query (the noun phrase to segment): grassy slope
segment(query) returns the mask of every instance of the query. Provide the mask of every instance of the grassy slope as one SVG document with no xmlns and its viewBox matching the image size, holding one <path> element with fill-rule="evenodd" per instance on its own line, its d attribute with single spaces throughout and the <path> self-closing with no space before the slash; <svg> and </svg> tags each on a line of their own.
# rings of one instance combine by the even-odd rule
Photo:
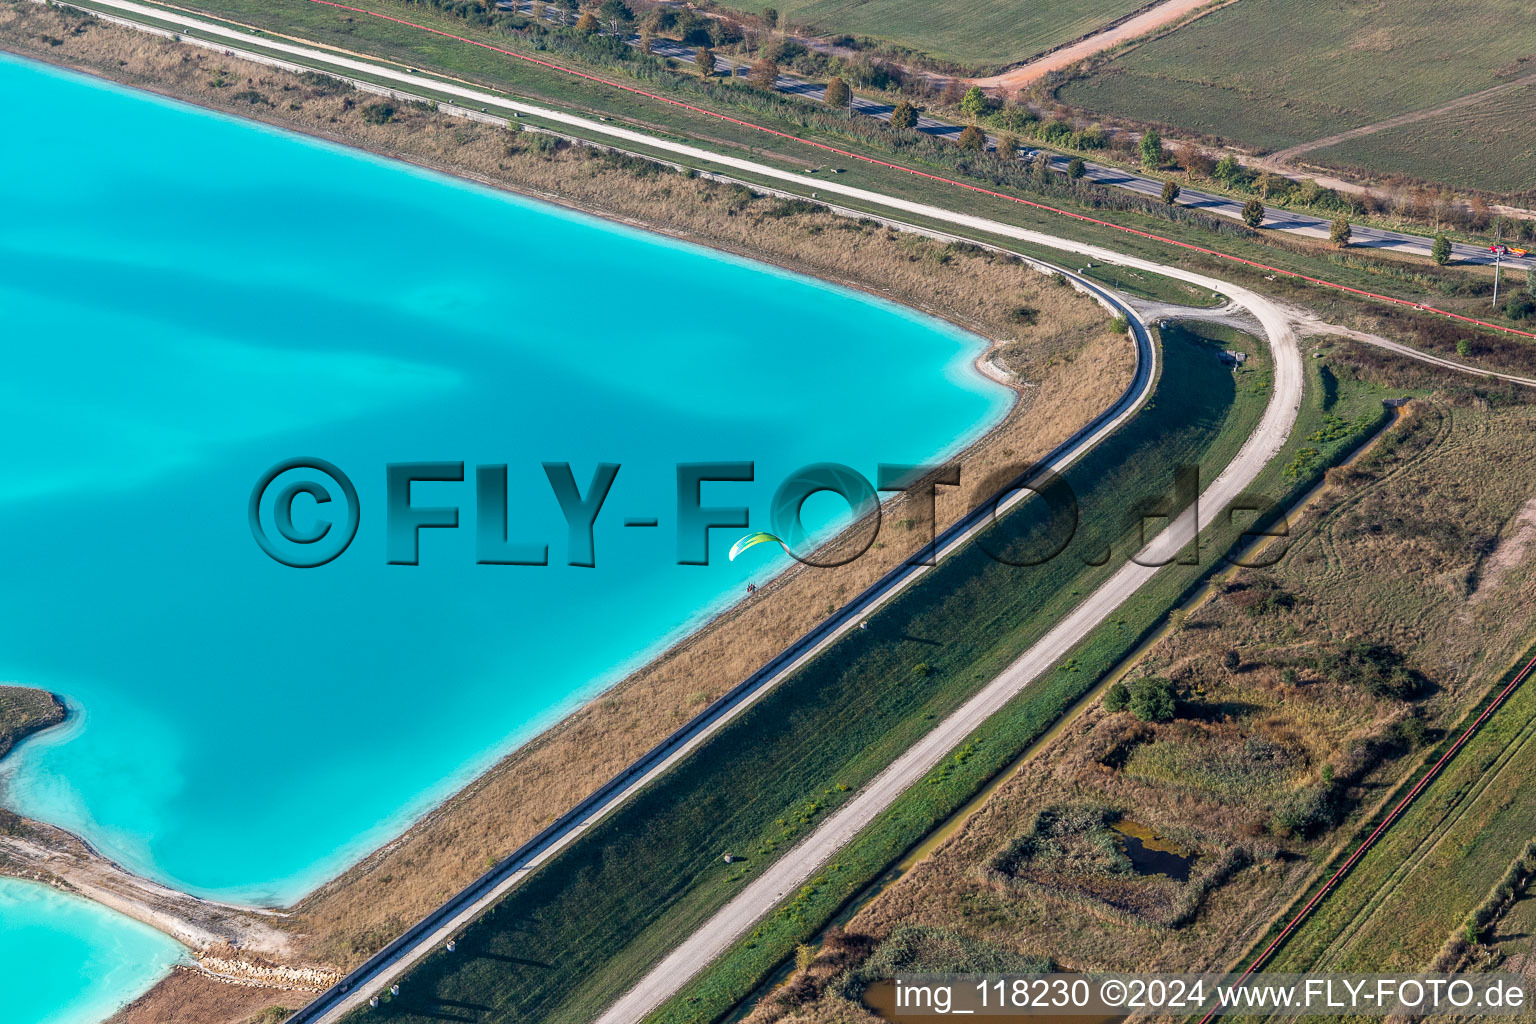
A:
<svg viewBox="0 0 1536 1024">
<path fill-rule="evenodd" d="M 782 853 L 891 759 L 1003 667 L 1114 566 L 1084 566 L 1082 556 L 1122 537 L 1124 495 L 1157 495 L 1169 489 L 1176 464 L 1203 461 L 1209 473 L 1229 459 L 1262 410 L 1261 368 L 1244 373 L 1240 391 L 1209 345 L 1181 332 L 1169 341 L 1168 366 L 1152 407 L 1076 467 L 1071 475 L 1081 508 L 1079 539 L 1059 558 L 1035 570 L 1003 566 L 974 548 L 954 557 L 873 619 L 869 628 L 847 638 L 728 727 L 676 770 L 590 832 L 572 850 L 516 891 L 464 937 L 455 955 L 437 954 L 407 980 L 406 995 L 388 1005 L 381 1019 L 426 1020 L 454 1003 L 485 1007 L 485 1019 L 587 1020 L 686 932 L 728 899 L 744 878 Z M 996 531 L 1037 550 L 1042 524 L 1034 502 L 1007 518 Z M 746 859 L 725 866 L 724 850 Z"/>
<path fill-rule="evenodd" d="M 1220 305 L 1224 300 L 1220 295 L 1164 275 L 1113 265 L 1097 265 L 1083 271 L 1083 275 L 1124 293 L 1160 302 L 1206 308 Z"/>
<path fill-rule="evenodd" d="M 1144 6 L 1143 0 L 931 0 L 917 4 L 909 0 L 782 0 L 776 5 L 788 22 L 822 34 L 851 34 L 892 42 L 932 57 L 969 66 L 998 66 L 1016 63 L 1077 39 Z M 763 5 L 734 1 L 726 5 L 755 14 Z"/>
<path fill-rule="evenodd" d="M 1072 104 L 1149 121 L 1170 123 L 1268 148 L 1280 148 L 1439 103 L 1498 84 L 1500 68 L 1530 69 L 1529 63 L 1511 64 L 1536 50 L 1536 27 L 1523 0 L 1393 0 L 1389 3 L 1339 5 L 1328 0 L 1244 0 L 1185 28 L 1127 52 L 1087 80 L 1065 88 L 1061 97 Z"/>
<path fill-rule="evenodd" d="M 1426 968 L 1448 936 L 1488 892 L 1531 836 L 1536 814 L 1536 789 L 1528 784 L 1536 765 L 1536 685 L 1520 687 L 1347 877 L 1266 967 L 1271 971 L 1412 971 Z"/>
</svg>

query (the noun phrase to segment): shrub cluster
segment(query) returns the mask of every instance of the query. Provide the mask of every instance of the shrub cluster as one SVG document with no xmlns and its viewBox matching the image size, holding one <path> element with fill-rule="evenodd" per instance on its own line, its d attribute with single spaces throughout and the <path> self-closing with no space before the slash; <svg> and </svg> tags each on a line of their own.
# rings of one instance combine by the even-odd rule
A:
<svg viewBox="0 0 1536 1024">
<path fill-rule="evenodd" d="M 1174 719 L 1177 708 L 1177 698 L 1174 685 L 1168 678 L 1157 676 L 1144 676 L 1127 685 L 1123 682 L 1116 682 L 1106 691 L 1103 701 L 1105 709 L 1112 712 L 1128 710 L 1142 722 L 1166 722 Z"/>
</svg>

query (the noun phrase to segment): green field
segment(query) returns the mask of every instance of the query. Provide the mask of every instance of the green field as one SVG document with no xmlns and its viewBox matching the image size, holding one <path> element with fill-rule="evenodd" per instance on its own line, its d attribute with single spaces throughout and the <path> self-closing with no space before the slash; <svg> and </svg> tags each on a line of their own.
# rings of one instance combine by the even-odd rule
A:
<svg viewBox="0 0 1536 1024">
<path fill-rule="evenodd" d="M 1390 3 L 1340 4 L 1326 0 L 1242 0 L 1175 32 L 1134 48 L 1059 92 L 1062 100 L 1085 109 L 1202 132 L 1263 149 L 1278 149 L 1448 101 L 1536 71 L 1529 57 L 1536 51 L 1536 23 L 1525 0 L 1394 0 Z M 1456 153 L 1426 146 L 1426 154 L 1458 162 Z"/>
<path fill-rule="evenodd" d="M 606 819 L 464 933 L 455 954 L 436 953 L 404 981 L 402 996 L 357 1019 L 428 1021 L 457 1006 L 477 1006 L 483 1020 L 588 1021 L 670 948 L 914 741 L 990 679 L 1119 564 L 1129 551 L 1126 510 L 1136 499 L 1169 493 L 1176 465 L 1201 463 L 1209 480 L 1251 431 L 1266 402 L 1268 371 L 1261 357 L 1236 375 L 1217 360 L 1217 344 L 1175 328 L 1165 340 L 1165 368 L 1150 406 L 1068 472 L 1082 515 L 1075 539 L 1060 556 L 1034 569 L 1003 565 L 974 545 L 949 559 L 849 636 L 745 712 L 684 762 Z M 1024 504 L 990 531 L 986 546 L 1023 555 L 1053 546 L 1057 531 L 1038 501 Z M 1108 546 L 1115 554 L 1103 567 L 1084 564 Z M 1069 668 L 1060 684 L 1082 683 Z"/>
<path fill-rule="evenodd" d="M 792 26 L 823 35 L 852 35 L 893 43 L 936 59 L 969 67 L 991 69 L 1018 63 L 1084 36 L 1145 6 L 1145 0 L 874 0 L 778 0 L 774 5 Z M 726 5 L 753 14 L 770 5 L 731 0 Z"/>
<path fill-rule="evenodd" d="M 1083 276 L 1093 279 L 1123 293 L 1159 302 L 1202 308 L 1209 308 L 1221 305 L 1224 300 L 1221 295 L 1173 278 L 1147 271 L 1111 264 L 1092 266 L 1082 271 Z"/>
<path fill-rule="evenodd" d="M 1536 109 L 1536 82 L 1502 92 L 1475 105 L 1300 155 L 1299 161 L 1367 172 L 1389 170 L 1457 187 L 1499 191 L 1536 191 L 1536 121 L 1531 112 Z"/>
<path fill-rule="evenodd" d="M 1444 943 L 1497 882 L 1536 832 L 1536 788 L 1529 784 L 1536 767 L 1536 685 L 1520 687 L 1288 941 L 1265 969 L 1276 972 L 1320 970 L 1350 972 L 1425 970 Z"/>
</svg>

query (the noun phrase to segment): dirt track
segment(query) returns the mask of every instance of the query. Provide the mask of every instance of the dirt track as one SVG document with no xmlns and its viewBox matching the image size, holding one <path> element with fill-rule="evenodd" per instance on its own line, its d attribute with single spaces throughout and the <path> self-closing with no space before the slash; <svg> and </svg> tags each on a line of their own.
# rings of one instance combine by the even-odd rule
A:
<svg viewBox="0 0 1536 1024">
<path fill-rule="evenodd" d="M 1164 0 L 1166 1 L 1124 21 L 999 75 L 969 80 L 972 84 L 987 88 L 999 88 L 1010 91 L 1025 87 L 1052 71 L 1060 70 L 1097 53 L 1172 23 L 1209 4 L 1212 0 Z"/>
<path fill-rule="evenodd" d="M 1436 106 L 1412 111 L 1369 124 L 1276 151 L 1269 156 L 1267 162 L 1277 166 L 1284 166 L 1302 154 L 1336 145 L 1351 140 L 1436 117 L 1463 108 L 1476 105 L 1494 96 L 1513 89 L 1536 83 L 1536 73 L 1508 81 L 1478 92 L 1462 96 Z"/>
</svg>

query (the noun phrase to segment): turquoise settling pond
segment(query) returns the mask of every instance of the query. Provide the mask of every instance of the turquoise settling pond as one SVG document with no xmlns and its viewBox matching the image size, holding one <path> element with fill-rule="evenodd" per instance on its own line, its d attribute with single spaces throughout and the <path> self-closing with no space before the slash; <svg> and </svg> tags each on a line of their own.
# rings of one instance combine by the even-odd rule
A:
<svg viewBox="0 0 1536 1024">
<path fill-rule="evenodd" d="M 104 1019 L 152 986 L 182 956 L 183 948 L 160 932 L 87 901 L 35 883 L 0 877 L 0 976 L 5 978 L 5 1020 L 10 1024 L 86 1024 Z"/>
<path fill-rule="evenodd" d="M 0 429 L 7 441 L 0 485 L 0 679 L 60 692 L 76 712 L 67 726 L 32 739 L 0 767 L 4 806 L 73 830 L 129 869 L 203 896 L 275 906 L 291 902 L 390 837 L 493 761 L 787 563 L 771 545 L 726 562 L 738 529 L 712 531 L 709 566 L 677 566 L 676 462 L 754 460 L 755 483 L 704 483 L 704 505 L 746 506 L 764 530 L 772 491 L 797 466 L 844 462 L 873 480 L 877 463 L 917 463 L 951 453 L 1005 415 L 1011 395 L 973 371 L 979 340 L 944 324 L 843 289 L 401 165 L 10 58 L 0 58 L 0 93 L 13 100 L 0 160 L 11 173 L 0 247 L 5 372 L 0 375 Z M 290 569 L 261 553 L 246 518 L 251 489 L 270 466 L 296 455 L 328 459 L 355 481 L 362 517 L 351 548 L 319 569 Z M 415 506 L 458 506 L 460 528 L 421 530 L 419 565 L 386 564 L 385 465 L 413 461 L 464 461 L 466 481 L 414 484 Z M 540 463 L 568 462 L 583 493 L 599 461 L 622 465 L 595 528 L 596 568 L 570 567 L 565 523 Z M 549 545 L 549 566 L 476 565 L 475 466 L 507 464 L 509 538 Z M 31 914 L 8 906 L 0 921 L 7 976 L 29 978 L 55 957 L 72 978 L 80 957 L 13 949 Z M 304 534 L 341 515 L 299 495 L 291 529 Z M 825 494 L 807 504 L 807 518 L 827 525 L 844 506 Z M 86 939 L 76 949 L 111 961 L 115 953 Z M 625 518 L 656 517 L 657 528 L 625 528 Z"/>
</svg>

